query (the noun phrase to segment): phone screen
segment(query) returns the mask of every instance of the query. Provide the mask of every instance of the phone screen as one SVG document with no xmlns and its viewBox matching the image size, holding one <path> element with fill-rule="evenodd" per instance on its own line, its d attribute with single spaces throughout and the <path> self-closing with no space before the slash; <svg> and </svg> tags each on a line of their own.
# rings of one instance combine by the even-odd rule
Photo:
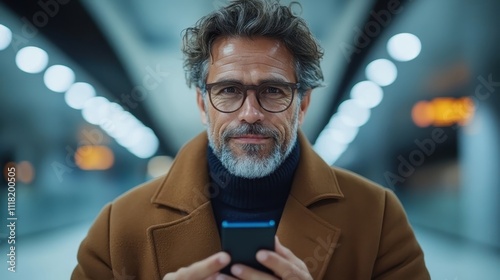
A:
<svg viewBox="0 0 500 280">
<path fill-rule="evenodd" d="M 274 220 L 258 222 L 235 222 L 223 221 L 221 229 L 222 246 L 222 250 L 230 254 L 231 258 L 231 263 L 221 271 L 227 275 L 231 275 L 230 270 L 231 265 L 238 263 L 243 264 L 268 273 L 272 275 L 272 271 L 265 267 L 256 260 L 256 254 L 260 249 L 265 249 L 274 251 L 274 247 L 275 243 L 274 238 L 276 232 Z"/>
</svg>

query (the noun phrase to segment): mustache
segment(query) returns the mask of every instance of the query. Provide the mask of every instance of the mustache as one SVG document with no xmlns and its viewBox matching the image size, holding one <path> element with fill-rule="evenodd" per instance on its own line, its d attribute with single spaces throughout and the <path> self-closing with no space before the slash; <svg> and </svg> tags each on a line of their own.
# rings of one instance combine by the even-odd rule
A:
<svg viewBox="0 0 500 280">
<path fill-rule="evenodd" d="M 227 138 L 232 137 L 238 137 L 251 134 L 257 135 L 261 135 L 266 137 L 270 137 L 276 140 L 279 138 L 279 133 L 276 131 L 261 124 L 256 123 L 252 124 L 246 123 L 234 128 L 229 128 L 224 131 L 221 137 L 226 140 Z"/>
</svg>

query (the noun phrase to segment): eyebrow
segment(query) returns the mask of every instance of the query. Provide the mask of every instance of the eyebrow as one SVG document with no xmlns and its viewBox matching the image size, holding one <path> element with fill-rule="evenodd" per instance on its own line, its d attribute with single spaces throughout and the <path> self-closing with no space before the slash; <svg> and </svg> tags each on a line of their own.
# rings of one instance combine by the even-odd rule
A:
<svg viewBox="0 0 500 280">
<path fill-rule="evenodd" d="M 271 78 L 269 79 L 265 79 L 259 80 L 257 85 L 259 85 L 265 83 L 273 82 L 282 83 L 294 83 L 280 78 Z M 213 82 L 216 83 L 224 82 L 233 83 L 238 83 L 243 85 L 244 83 L 241 82 L 241 80 L 235 79 L 223 79 Z"/>
</svg>

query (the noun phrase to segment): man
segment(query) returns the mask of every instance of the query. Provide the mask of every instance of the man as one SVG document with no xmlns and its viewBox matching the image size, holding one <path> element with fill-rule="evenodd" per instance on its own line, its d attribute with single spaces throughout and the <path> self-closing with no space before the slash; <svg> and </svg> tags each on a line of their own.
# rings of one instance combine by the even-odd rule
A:
<svg viewBox="0 0 500 280">
<path fill-rule="evenodd" d="M 196 86 L 198 107 L 207 130 L 182 148 L 168 174 L 132 190 L 104 208 L 81 245 L 72 279 L 354 279 L 430 279 L 424 263 L 423 255 L 401 206 L 393 193 L 349 172 L 328 166 L 313 150 L 299 129 L 309 105 L 312 91 L 323 79 L 319 63 L 322 51 L 303 20 L 293 15 L 288 7 L 281 6 L 276 1 L 239 0 L 205 17 L 194 27 L 186 30 L 183 47 L 188 84 Z M 258 261 L 271 270 L 271 275 L 240 264 L 231 265 L 232 276 L 221 274 L 221 270 L 230 263 L 230 256 L 221 250 L 219 227 L 222 220 L 258 221 L 274 219 L 278 225 L 274 251 L 261 250 L 255 255 Z"/>
</svg>

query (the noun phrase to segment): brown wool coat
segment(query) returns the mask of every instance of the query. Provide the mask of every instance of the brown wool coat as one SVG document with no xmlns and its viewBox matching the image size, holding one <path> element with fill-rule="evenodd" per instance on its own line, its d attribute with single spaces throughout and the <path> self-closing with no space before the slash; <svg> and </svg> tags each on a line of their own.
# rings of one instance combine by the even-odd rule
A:
<svg viewBox="0 0 500 280">
<path fill-rule="evenodd" d="M 400 203 L 392 192 L 350 172 L 328 166 L 312 149 L 306 138 L 299 132 L 301 149 L 300 162 L 296 171 L 292 187 L 277 233 L 281 242 L 306 263 L 314 279 L 348 280 L 365 279 L 384 279 L 389 280 L 430 279 L 424 263 L 423 255 Z M 207 142 L 206 133 L 202 133 L 189 143 L 179 152 L 173 165 L 167 175 L 146 183 L 128 192 L 105 207 L 98 217 L 80 246 L 77 265 L 71 279 L 161 279 L 166 274 L 205 258 L 221 250 L 221 245 L 210 202 L 210 195 L 216 195 L 216 191 L 211 194 L 205 194 L 209 181 L 206 156 Z"/>
</svg>

